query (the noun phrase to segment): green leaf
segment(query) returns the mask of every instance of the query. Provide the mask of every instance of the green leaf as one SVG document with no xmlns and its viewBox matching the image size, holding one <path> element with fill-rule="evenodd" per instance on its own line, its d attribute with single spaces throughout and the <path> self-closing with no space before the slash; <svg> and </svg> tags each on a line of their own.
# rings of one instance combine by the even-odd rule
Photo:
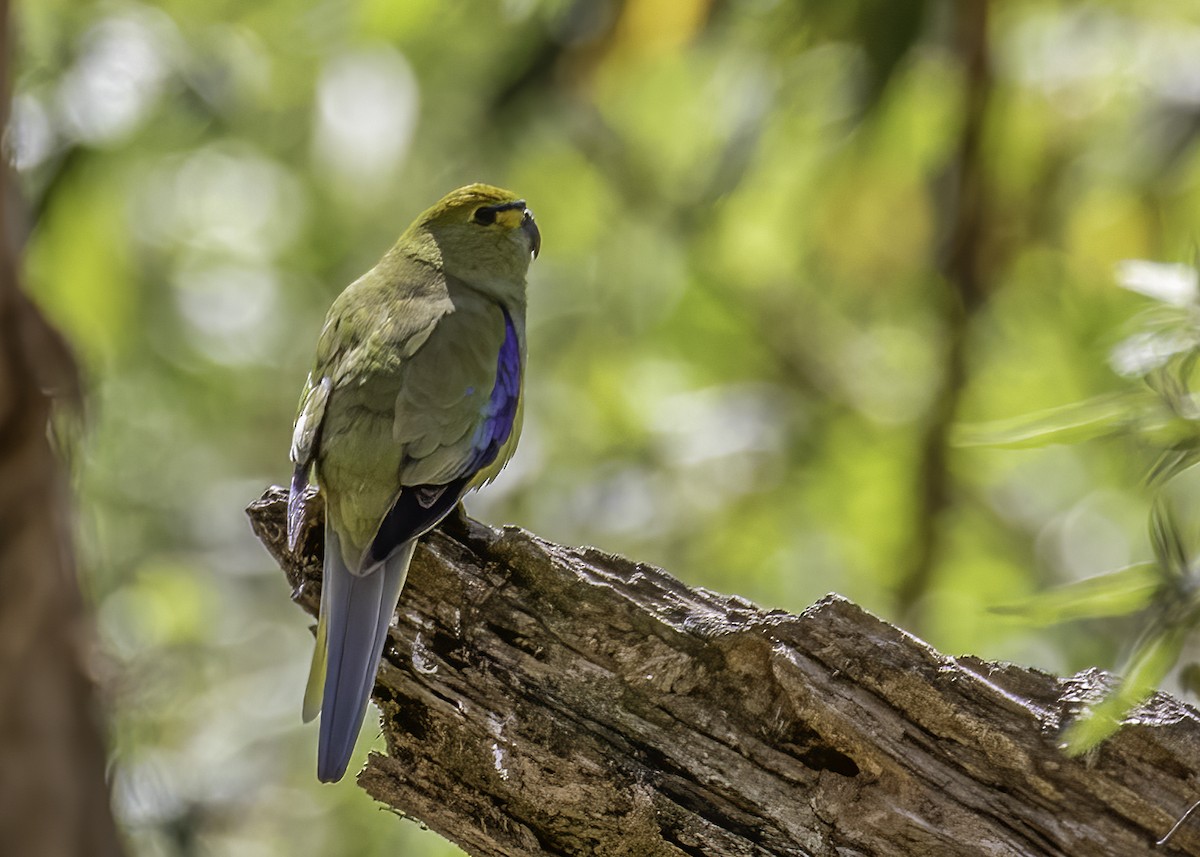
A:
<svg viewBox="0 0 1200 857">
<path fill-rule="evenodd" d="M 1163 573 L 1156 562 L 1145 562 L 1054 588 L 1019 601 L 993 608 L 993 612 L 1021 617 L 1035 624 L 1046 625 L 1081 619 L 1129 615 L 1147 607 L 1163 584 Z"/>
<path fill-rule="evenodd" d="M 1189 567 L 1188 553 L 1182 534 L 1171 507 L 1167 501 L 1160 497 L 1152 505 L 1150 516 L 1150 535 L 1151 543 L 1158 565 L 1174 579 L 1180 579 L 1186 575 Z"/>
<path fill-rule="evenodd" d="M 1185 332 L 1175 332 L 1174 337 L 1180 340 L 1190 339 L 1190 345 L 1185 344 L 1173 353 L 1159 366 L 1146 373 L 1143 379 L 1145 383 L 1161 397 L 1164 402 L 1177 415 L 1184 416 L 1195 413 L 1196 409 L 1190 386 L 1190 381 L 1200 354 L 1197 350 L 1197 331 L 1193 325 L 1189 323 Z"/>
<path fill-rule="evenodd" d="M 1193 442 L 1176 444 L 1160 454 L 1150 469 L 1144 480 L 1145 484 L 1152 486 L 1160 486 L 1187 470 L 1200 460 L 1200 448 Z"/>
<path fill-rule="evenodd" d="M 1190 625 L 1175 625 L 1157 630 L 1143 639 L 1132 654 L 1124 670 L 1125 676 L 1115 691 L 1070 724 L 1064 734 L 1064 748 L 1068 754 L 1074 756 L 1091 750 L 1116 732 L 1132 710 L 1150 696 L 1178 661 L 1183 645 L 1191 629 Z"/>
<path fill-rule="evenodd" d="M 961 447 L 1033 448 L 1062 443 L 1071 443 L 1128 433 L 1155 402 L 1147 390 L 1135 389 L 1099 396 L 1083 401 L 1004 420 L 956 425 L 952 434 L 952 443 Z"/>
</svg>

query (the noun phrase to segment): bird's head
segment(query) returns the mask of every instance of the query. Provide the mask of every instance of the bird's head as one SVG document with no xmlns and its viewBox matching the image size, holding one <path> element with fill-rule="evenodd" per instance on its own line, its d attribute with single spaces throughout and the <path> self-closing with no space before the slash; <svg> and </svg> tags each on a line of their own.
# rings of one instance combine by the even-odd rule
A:
<svg viewBox="0 0 1200 857">
<path fill-rule="evenodd" d="M 541 237 L 533 215 L 526 206 L 525 201 L 510 191 L 483 184 L 473 184 L 452 191 L 420 216 L 412 228 L 428 236 L 436 245 L 445 271 L 475 287 L 490 290 L 489 283 L 523 285 L 529 263 L 540 251 Z"/>
</svg>

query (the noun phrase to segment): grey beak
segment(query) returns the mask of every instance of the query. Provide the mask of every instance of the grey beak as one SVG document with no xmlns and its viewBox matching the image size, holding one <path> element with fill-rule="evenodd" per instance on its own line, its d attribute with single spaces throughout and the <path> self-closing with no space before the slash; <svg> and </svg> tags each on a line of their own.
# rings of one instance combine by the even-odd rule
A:
<svg viewBox="0 0 1200 857">
<path fill-rule="evenodd" d="M 520 228 L 529 236 L 532 255 L 535 259 L 539 255 L 541 244 L 541 236 L 533 214 L 530 210 L 526 209 L 524 215 Z"/>
</svg>

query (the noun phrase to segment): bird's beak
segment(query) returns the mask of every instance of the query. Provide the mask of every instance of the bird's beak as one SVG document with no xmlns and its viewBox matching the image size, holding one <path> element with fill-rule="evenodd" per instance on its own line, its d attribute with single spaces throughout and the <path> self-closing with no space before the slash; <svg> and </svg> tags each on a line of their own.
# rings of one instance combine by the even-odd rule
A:
<svg viewBox="0 0 1200 857">
<path fill-rule="evenodd" d="M 541 236 L 533 214 L 530 210 L 525 209 L 523 218 L 521 222 L 520 228 L 529 236 L 532 255 L 535 259 L 539 255 L 541 244 Z"/>
</svg>

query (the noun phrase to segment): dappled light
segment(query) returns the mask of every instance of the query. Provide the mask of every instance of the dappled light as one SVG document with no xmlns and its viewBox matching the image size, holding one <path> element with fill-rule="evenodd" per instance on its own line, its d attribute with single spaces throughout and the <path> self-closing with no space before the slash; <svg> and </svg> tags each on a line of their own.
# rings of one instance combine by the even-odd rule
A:
<svg viewBox="0 0 1200 857">
<path fill-rule="evenodd" d="M 299 720 L 312 635 L 274 563 L 252 536 L 241 509 L 268 485 L 286 482 L 292 421 L 325 312 L 336 294 L 380 258 L 416 214 L 453 188 L 476 180 L 514 189 L 536 213 L 544 246 L 530 269 L 525 431 L 512 464 L 466 504 L 475 517 L 662 566 L 683 581 L 797 613 L 831 590 L 953 652 L 1063 672 L 1122 663 L 1157 585 L 1147 566 L 1165 549 L 1146 533 L 1157 477 L 1185 471 L 1194 459 L 1164 460 L 1196 436 L 1186 357 L 1200 347 L 1195 261 L 1200 231 L 1200 11 L 1187 4 L 993 2 L 981 24 L 952 4 L 746 0 L 508 0 L 486 3 L 374 0 L 346 3 L 26 0 L 17 4 L 15 102 L 6 144 L 28 199 L 26 288 L 77 349 L 89 393 L 88 432 L 72 455 L 82 567 L 104 646 L 97 667 L 111 708 L 115 807 L 137 856 L 457 855 L 435 834 L 381 812 L 351 781 L 324 787 L 312 777 L 316 731 Z M 1107 612 L 1027 600 L 1046 590 L 1135 566 L 1103 593 Z M 1146 673 L 1196 657 L 1183 632 L 1163 641 Z M 378 735 L 370 712 L 350 768 L 353 775 Z M 1180 482 L 1173 508 L 1193 508 L 1200 486 Z"/>
</svg>

